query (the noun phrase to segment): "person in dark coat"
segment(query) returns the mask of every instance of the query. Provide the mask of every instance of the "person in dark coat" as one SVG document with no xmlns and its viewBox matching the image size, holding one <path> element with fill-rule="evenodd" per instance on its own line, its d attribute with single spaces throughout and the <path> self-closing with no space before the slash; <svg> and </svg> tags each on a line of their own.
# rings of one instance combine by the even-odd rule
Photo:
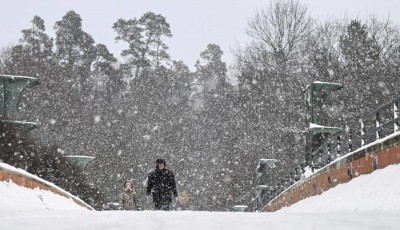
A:
<svg viewBox="0 0 400 230">
<path fill-rule="evenodd" d="M 152 192 L 154 206 L 154 210 L 163 210 L 168 211 L 170 210 L 170 206 L 172 202 L 172 194 L 176 200 L 178 194 L 177 192 L 175 178 L 173 172 L 167 169 L 166 168 L 166 161 L 163 159 L 156 159 L 156 169 L 149 173 L 148 177 L 146 193 L 149 196 Z"/>
</svg>

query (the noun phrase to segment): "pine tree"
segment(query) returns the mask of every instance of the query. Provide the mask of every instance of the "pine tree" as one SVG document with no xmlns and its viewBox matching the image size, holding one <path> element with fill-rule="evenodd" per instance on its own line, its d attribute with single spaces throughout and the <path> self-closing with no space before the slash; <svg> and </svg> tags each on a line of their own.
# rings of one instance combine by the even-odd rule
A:
<svg viewBox="0 0 400 230">
<path fill-rule="evenodd" d="M 160 68 L 162 61 L 169 60 L 169 56 L 167 52 L 168 46 L 163 42 L 163 38 L 172 36 L 169 25 L 164 16 L 150 12 L 148 12 L 138 19 L 134 18 L 129 20 L 121 19 L 114 23 L 113 28 L 117 33 L 119 35 L 115 38 L 116 42 L 121 40 L 128 43 L 129 47 L 121 52 L 122 56 L 130 58 L 129 59 L 128 67 L 135 70 L 135 76 L 133 77 L 139 78 L 139 76 L 145 68 Z"/>
<path fill-rule="evenodd" d="M 5 72 L 14 75 L 21 75 L 35 77 L 42 79 L 47 79 L 52 72 L 52 69 L 54 65 L 53 52 L 53 40 L 45 32 L 44 21 L 39 16 L 35 16 L 32 21 L 32 28 L 22 30 L 22 37 L 19 42 L 21 43 L 13 47 L 11 54 L 11 59 L 6 63 Z"/>
<path fill-rule="evenodd" d="M 345 59 L 345 64 L 347 68 L 350 68 L 350 71 L 354 73 L 364 75 L 369 66 L 373 65 L 377 61 L 379 60 L 379 47 L 376 41 L 369 37 L 367 29 L 365 25 L 361 25 L 361 21 L 354 20 L 348 25 L 346 34 L 342 35 L 340 39 L 340 47 L 343 55 Z"/>
</svg>

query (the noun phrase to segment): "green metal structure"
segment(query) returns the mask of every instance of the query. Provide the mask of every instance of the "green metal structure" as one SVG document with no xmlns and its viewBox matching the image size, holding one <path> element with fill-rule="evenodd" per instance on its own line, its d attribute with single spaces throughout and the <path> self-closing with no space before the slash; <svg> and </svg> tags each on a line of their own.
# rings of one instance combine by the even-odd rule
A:
<svg viewBox="0 0 400 230">
<path fill-rule="evenodd" d="M 77 155 L 67 155 L 66 157 L 68 161 L 69 161 L 77 165 L 82 168 L 83 168 L 91 161 L 96 157 L 89 156 Z"/>
<path fill-rule="evenodd" d="M 339 83 L 321 82 L 317 81 L 312 83 L 306 88 L 305 92 L 305 96 L 307 115 L 307 123 L 312 123 L 318 125 L 322 125 L 322 117 L 321 119 L 323 101 L 329 96 L 331 92 L 338 90 L 343 88 L 343 85 Z"/>
<path fill-rule="evenodd" d="M 0 75 L 0 120 L 4 123 L 8 123 L 14 125 L 20 133 L 24 134 L 37 127 L 37 123 L 30 122 L 16 121 L 17 113 L 18 106 L 22 95 L 25 90 L 29 88 L 39 84 L 39 81 L 35 78 L 24 76 Z"/>
<path fill-rule="evenodd" d="M 23 135 L 37 127 L 36 123 L 32 122 L 16 121 L 17 117 L 18 107 L 22 95 L 24 91 L 34 86 L 39 84 L 39 81 L 35 78 L 24 76 L 0 75 L 0 119 L 2 124 L 12 126 L 16 129 L 18 133 Z M 74 163 L 83 168 L 87 165 L 87 163 L 95 158 L 90 156 L 68 155 L 70 156 L 66 156 L 67 160 Z"/>
<path fill-rule="evenodd" d="M 277 166 L 275 166 L 275 163 L 279 161 L 276 159 L 259 159 L 256 170 L 256 181 L 257 185 L 256 190 L 256 194 L 257 206 L 259 209 L 269 201 L 269 199 L 268 195 L 273 188 L 273 186 L 269 186 L 267 185 L 272 183 L 268 177 L 271 174 L 270 171 Z"/>
<path fill-rule="evenodd" d="M 257 181 L 257 185 L 267 185 L 268 181 L 268 179 L 266 173 L 272 168 L 274 168 L 275 164 L 278 160 L 276 159 L 259 159 L 256 170 L 257 174 L 256 181 Z"/>
<path fill-rule="evenodd" d="M 233 211 L 236 212 L 245 212 L 248 207 L 249 206 L 243 205 L 236 205 L 233 207 Z"/>
<path fill-rule="evenodd" d="M 307 126 L 306 135 L 306 147 L 305 151 L 306 153 L 305 158 L 307 167 L 310 163 L 310 159 L 312 152 L 322 144 L 324 140 L 330 136 L 342 131 L 342 129 L 335 127 L 329 127 L 323 126 L 322 121 L 322 108 L 324 100 L 329 96 L 331 92 L 338 90 L 343 88 L 343 85 L 339 83 L 321 82 L 317 81 L 312 83 L 306 88 L 305 93 L 306 110 L 307 114 L 306 121 Z"/>
</svg>

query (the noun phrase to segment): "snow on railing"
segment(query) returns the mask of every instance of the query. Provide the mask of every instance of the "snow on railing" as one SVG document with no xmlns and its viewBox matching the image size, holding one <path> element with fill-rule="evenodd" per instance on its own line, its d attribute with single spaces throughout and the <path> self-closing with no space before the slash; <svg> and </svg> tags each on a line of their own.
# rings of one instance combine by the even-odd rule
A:
<svg viewBox="0 0 400 230">
<path fill-rule="evenodd" d="M 399 131 L 398 127 L 400 120 L 398 106 L 400 100 L 400 96 L 390 102 L 371 112 L 365 114 L 360 117 L 358 121 L 349 126 L 346 126 L 344 130 L 330 137 L 319 147 L 311 154 L 311 163 L 310 167 L 314 170 L 325 166 L 335 159 L 355 150 L 364 147 L 364 146 L 388 136 Z"/>
<path fill-rule="evenodd" d="M 344 130 L 337 133 L 331 136 L 311 154 L 311 161 L 309 167 L 303 164 L 282 178 L 281 182 L 271 188 L 265 193 L 268 199 L 266 199 L 267 203 L 272 202 L 278 198 L 288 190 L 295 186 L 300 180 L 311 176 L 318 171 L 353 153 L 369 147 L 378 143 L 394 137 L 400 135 L 399 125 L 400 121 L 399 113 L 399 107 L 400 97 L 397 97 L 388 103 L 371 112 L 369 112 L 363 115 L 355 122 L 349 126 L 346 126 Z"/>
</svg>

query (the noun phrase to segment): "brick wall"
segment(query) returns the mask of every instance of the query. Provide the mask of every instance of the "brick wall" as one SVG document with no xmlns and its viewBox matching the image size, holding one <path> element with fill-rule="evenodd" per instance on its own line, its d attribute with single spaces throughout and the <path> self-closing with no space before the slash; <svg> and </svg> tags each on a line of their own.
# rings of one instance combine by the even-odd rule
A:
<svg viewBox="0 0 400 230">
<path fill-rule="evenodd" d="M 283 207 L 287 207 L 303 199 L 320 194 L 341 183 L 346 183 L 350 181 L 354 178 L 364 174 L 368 174 L 378 169 L 382 169 L 389 165 L 400 163 L 400 135 L 398 135 L 365 149 L 360 150 L 325 167 L 308 178 L 295 184 L 270 202 L 260 210 L 266 212 L 273 212 L 282 208 Z"/>
</svg>

